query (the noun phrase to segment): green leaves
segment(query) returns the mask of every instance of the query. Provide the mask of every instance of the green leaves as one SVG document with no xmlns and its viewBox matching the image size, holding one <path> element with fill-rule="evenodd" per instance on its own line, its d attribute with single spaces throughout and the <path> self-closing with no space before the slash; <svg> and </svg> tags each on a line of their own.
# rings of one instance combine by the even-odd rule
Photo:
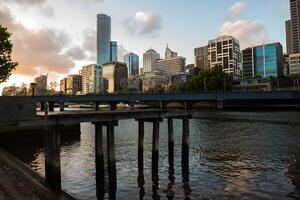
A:
<svg viewBox="0 0 300 200">
<path fill-rule="evenodd" d="M 4 82 L 8 79 L 11 74 L 12 70 L 14 70 L 18 64 L 17 62 L 13 62 L 11 58 L 11 54 L 13 45 L 12 44 L 10 38 L 11 34 L 7 31 L 7 28 L 6 28 L 1 25 L 0 26 L 0 83 Z"/>
</svg>

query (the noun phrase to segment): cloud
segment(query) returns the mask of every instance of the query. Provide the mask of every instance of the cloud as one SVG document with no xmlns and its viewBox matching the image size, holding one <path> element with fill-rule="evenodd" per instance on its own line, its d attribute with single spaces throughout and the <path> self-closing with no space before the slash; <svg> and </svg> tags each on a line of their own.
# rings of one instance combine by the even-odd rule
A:
<svg viewBox="0 0 300 200">
<path fill-rule="evenodd" d="M 89 61 L 90 60 L 96 60 L 96 31 L 94 30 L 89 29 L 89 30 L 84 31 L 82 35 L 83 35 L 83 47 L 87 52 Z"/>
<path fill-rule="evenodd" d="M 46 2 L 48 0 L 3 0 L 10 3 L 15 3 L 21 5 L 27 5 L 25 6 L 32 5 L 40 5 Z"/>
<path fill-rule="evenodd" d="M 77 51 L 73 49 L 66 53 L 62 53 L 70 44 L 70 36 L 63 32 L 62 31 L 45 28 L 41 28 L 36 30 L 29 29 L 25 27 L 20 23 L 15 21 L 10 11 L 7 7 L 3 7 L 5 8 L 0 9 L 0 23 L 4 26 L 8 27 L 8 31 L 12 33 L 11 40 L 12 38 L 13 48 L 12 57 L 15 61 L 19 62 L 19 65 L 14 73 L 24 75 L 33 76 L 51 71 L 61 74 L 67 74 L 75 64 L 73 58 L 79 55 Z"/>
<path fill-rule="evenodd" d="M 230 20 L 240 16 L 245 11 L 246 7 L 246 3 L 244 2 L 237 2 L 229 8 L 225 14 L 225 18 L 226 20 Z"/>
<path fill-rule="evenodd" d="M 230 35 L 236 37 L 240 42 L 241 47 L 244 48 L 248 47 L 255 43 L 255 44 L 259 44 L 268 41 L 268 33 L 265 27 L 261 22 L 257 20 L 253 21 L 245 20 L 239 20 L 235 22 L 228 22 L 224 23 L 222 27 L 219 30 L 217 34 L 220 36 L 221 35 Z"/>
<path fill-rule="evenodd" d="M 48 6 L 42 6 L 40 9 L 40 11 L 44 16 L 49 17 L 53 17 L 54 15 L 54 11 L 52 7 Z"/>
<path fill-rule="evenodd" d="M 124 55 L 130 52 L 122 45 L 118 45 L 118 56 L 117 54 L 118 58 L 118 61 L 123 62 L 124 60 Z"/>
<path fill-rule="evenodd" d="M 77 61 L 82 60 L 86 58 L 86 54 L 85 50 L 78 46 L 76 46 L 74 47 L 69 49 L 65 54 L 65 55 L 70 57 L 72 59 Z"/>
<path fill-rule="evenodd" d="M 142 36 L 155 37 L 157 36 L 158 32 L 161 28 L 161 19 L 160 15 L 152 13 L 141 12 L 137 12 L 133 18 L 130 18 L 124 21 L 124 25 L 127 30 L 129 33 L 130 34 Z"/>
</svg>

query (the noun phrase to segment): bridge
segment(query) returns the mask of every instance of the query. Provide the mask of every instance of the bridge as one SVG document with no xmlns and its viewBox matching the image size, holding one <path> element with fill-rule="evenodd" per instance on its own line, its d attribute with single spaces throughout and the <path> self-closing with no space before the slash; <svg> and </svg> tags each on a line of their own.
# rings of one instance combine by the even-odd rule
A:
<svg viewBox="0 0 300 200">
<path fill-rule="evenodd" d="M 169 103 L 175 102 L 182 103 L 185 109 L 191 109 L 196 102 L 208 102 L 215 103 L 218 108 L 222 109 L 224 105 L 231 105 L 229 104 L 241 105 L 270 104 L 283 105 L 287 103 L 293 105 L 300 104 L 300 91 L 248 91 L 244 92 L 238 91 L 214 91 L 210 92 L 198 92 L 176 93 L 160 93 L 138 94 L 110 94 L 94 95 L 72 96 L 61 95 L 59 96 L 38 96 L 33 98 L 36 102 L 40 102 L 43 110 L 43 102 L 49 102 L 49 111 L 53 111 L 55 102 L 60 105 L 60 110 L 63 111 L 65 102 L 72 103 L 95 102 L 95 109 L 98 110 L 101 103 L 110 104 L 111 110 L 115 110 L 117 104 L 121 102 L 126 103 L 133 109 L 135 104 L 138 102 L 145 102 L 143 103 L 156 102 L 161 104 L 161 108 L 165 108 Z"/>
</svg>

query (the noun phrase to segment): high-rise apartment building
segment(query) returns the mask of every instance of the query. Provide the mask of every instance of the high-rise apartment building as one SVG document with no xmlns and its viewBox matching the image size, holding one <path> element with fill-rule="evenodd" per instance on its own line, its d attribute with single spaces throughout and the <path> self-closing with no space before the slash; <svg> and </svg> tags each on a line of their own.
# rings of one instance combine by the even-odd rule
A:
<svg viewBox="0 0 300 200">
<path fill-rule="evenodd" d="M 76 74 L 74 75 L 70 75 L 60 81 L 60 86 L 61 92 L 62 92 L 69 95 L 76 95 L 77 93 L 82 91 L 82 76 L 80 75 L 76 75 Z"/>
<path fill-rule="evenodd" d="M 97 64 L 101 65 L 102 64 L 110 62 L 111 58 L 111 18 L 108 16 L 104 14 L 98 14 L 97 17 Z"/>
<path fill-rule="evenodd" d="M 160 54 L 155 51 L 156 50 L 150 49 L 144 53 L 143 56 L 143 73 L 152 72 L 154 70 L 155 62 L 156 60 L 160 59 Z"/>
<path fill-rule="evenodd" d="M 111 41 L 110 44 L 110 61 L 112 62 L 116 62 L 117 60 L 117 42 L 115 41 Z"/>
<path fill-rule="evenodd" d="M 107 88 L 104 88 L 110 93 L 114 93 L 122 90 L 127 89 L 128 75 L 126 64 L 127 63 L 117 62 L 112 62 L 101 65 L 103 66 L 103 77 L 107 83 Z"/>
<path fill-rule="evenodd" d="M 286 23 L 287 41 L 286 41 L 288 49 L 288 53 L 300 53 L 300 0 L 290 0 L 290 8 L 291 20 Z M 291 39 L 290 40 L 290 41 L 287 40 Z M 291 52 L 290 50 L 291 48 Z"/>
<path fill-rule="evenodd" d="M 202 46 L 204 47 L 195 48 L 194 50 L 195 66 L 196 67 L 200 69 L 200 70 L 204 70 L 209 68 L 208 63 L 208 47 L 206 46 Z"/>
<path fill-rule="evenodd" d="M 254 46 L 243 50 L 243 79 L 251 79 L 255 77 L 257 75 L 263 77 L 277 77 L 283 74 L 283 65 L 284 65 L 282 45 L 279 43 L 273 43 L 269 44 L 263 44 L 258 46 Z"/>
<path fill-rule="evenodd" d="M 300 53 L 296 53 L 298 54 L 290 54 L 288 59 L 289 63 L 288 61 L 289 65 L 289 73 L 292 74 L 300 74 Z"/>
<path fill-rule="evenodd" d="M 102 66 L 100 65 L 95 64 L 91 64 L 89 65 L 83 66 L 81 71 L 82 81 L 82 93 L 85 94 L 97 94 L 103 92 L 103 73 Z"/>
<path fill-rule="evenodd" d="M 239 79 L 240 77 L 241 58 L 240 57 L 240 45 L 238 40 L 231 36 L 221 36 L 217 38 L 212 40 L 209 40 L 208 45 L 208 57 L 209 67 L 212 68 L 217 65 L 222 65 L 223 69 L 223 71 L 230 75 L 235 79 Z"/>
<path fill-rule="evenodd" d="M 126 63 L 128 71 L 128 76 L 134 76 L 139 74 L 139 56 L 131 52 L 125 55 L 124 56 L 124 63 Z"/>
<path fill-rule="evenodd" d="M 287 54 L 291 54 L 293 52 L 292 33 L 292 25 L 291 20 L 287 20 L 285 24 L 286 28 L 286 48 Z"/>
</svg>

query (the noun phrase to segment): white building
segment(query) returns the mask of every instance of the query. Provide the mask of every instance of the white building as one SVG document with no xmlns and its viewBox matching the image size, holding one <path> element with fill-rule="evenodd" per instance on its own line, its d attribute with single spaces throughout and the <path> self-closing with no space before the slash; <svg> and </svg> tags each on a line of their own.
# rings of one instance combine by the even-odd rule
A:
<svg viewBox="0 0 300 200">
<path fill-rule="evenodd" d="M 154 68 L 155 64 L 155 61 L 159 59 L 160 59 L 160 54 L 155 51 L 156 50 L 150 49 L 148 51 L 143 54 L 143 73 L 152 72 Z"/>
<path fill-rule="evenodd" d="M 296 53 L 298 54 L 290 54 L 288 60 L 289 67 L 290 73 L 291 74 L 299 74 L 300 72 L 300 53 Z"/>
<path fill-rule="evenodd" d="M 83 66 L 82 71 L 81 69 L 82 81 L 82 93 L 85 94 L 90 94 L 94 93 L 95 94 L 103 92 L 103 71 L 101 65 L 94 64 L 90 64 L 90 65 Z"/>
<path fill-rule="evenodd" d="M 222 65 L 223 67 L 223 71 L 230 75 L 235 79 L 240 79 L 241 60 L 240 45 L 238 40 L 231 36 L 221 36 L 217 38 L 212 40 L 209 40 L 208 45 L 208 65 L 211 69 L 212 68 L 217 65 Z"/>
</svg>

